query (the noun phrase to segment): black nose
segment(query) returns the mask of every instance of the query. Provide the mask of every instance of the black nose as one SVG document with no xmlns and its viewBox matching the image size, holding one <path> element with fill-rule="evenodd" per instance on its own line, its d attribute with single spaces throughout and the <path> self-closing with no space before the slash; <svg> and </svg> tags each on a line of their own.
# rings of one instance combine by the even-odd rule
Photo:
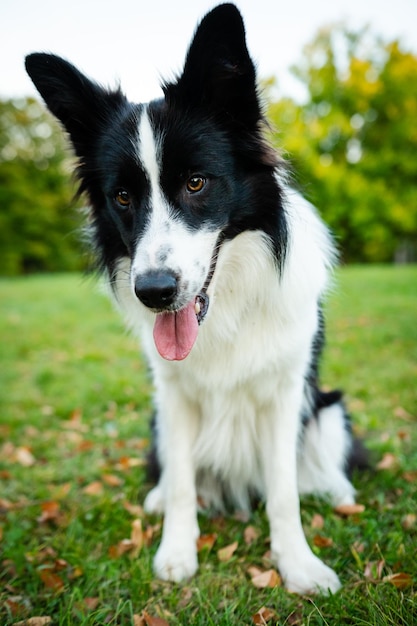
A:
<svg viewBox="0 0 417 626">
<path fill-rule="evenodd" d="M 177 294 L 177 287 L 178 281 L 176 275 L 170 272 L 162 271 L 151 271 L 137 276 L 135 282 L 135 293 L 139 300 L 146 306 L 153 309 L 164 309 L 171 305 L 174 301 Z"/>
</svg>

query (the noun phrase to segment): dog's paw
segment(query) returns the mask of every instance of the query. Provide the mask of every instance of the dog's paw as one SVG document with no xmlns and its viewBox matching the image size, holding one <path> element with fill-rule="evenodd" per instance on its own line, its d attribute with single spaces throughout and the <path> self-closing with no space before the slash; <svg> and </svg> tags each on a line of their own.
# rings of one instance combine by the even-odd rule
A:
<svg viewBox="0 0 417 626">
<path fill-rule="evenodd" d="M 144 502 L 144 508 L 147 513 L 154 514 L 162 514 L 164 511 L 164 500 L 162 490 L 162 488 L 159 484 L 151 490 L 147 495 Z"/>
<path fill-rule="evenodd" d="M 286 564 L 280 564 L 280 572 L 285 584 L 286 589 L 290 592 L 301 594 L 320 594 L 327 595 L 338 591 L 341 585 L 338 577 L 334 571 L 323 563 L 320 559 L 311 554 L 307 559 L 290 561 Z"/>
<path fill-rule="evenodd" d="M 160 546 L 156 554 L 154 561 L 154 571 L 157 577 L 164 580 L 176 582 L 180 582 L 193 576 L 198 568 L 198 562 L 195 544 L 185 546 L 177 544 L 173 545 L 163 541 Z"/>
</svg>

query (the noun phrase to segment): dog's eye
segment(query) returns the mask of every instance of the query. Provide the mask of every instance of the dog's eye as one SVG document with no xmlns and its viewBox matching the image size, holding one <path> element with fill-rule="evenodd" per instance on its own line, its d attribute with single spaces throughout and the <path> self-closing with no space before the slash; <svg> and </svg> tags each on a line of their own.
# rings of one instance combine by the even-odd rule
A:
<svg viewBox="0 0 417 626">
<path fill-rule="evenodd" d="M 118 189 L 115 194 L 115 200 L 119 207 L 124 209 L 128 208 L 131 204 L 131 199 L 129 194 L 126 190 L 122 189 Z"/>
<path fill-rule="evenodd" d="M 196 193 L 202 190 L 206 184 L 206 180 L 203 176 L 199 175 L 193 175 L 187 180 L 186 187 L 188 192 L 191 193 Z"/>
</svg>

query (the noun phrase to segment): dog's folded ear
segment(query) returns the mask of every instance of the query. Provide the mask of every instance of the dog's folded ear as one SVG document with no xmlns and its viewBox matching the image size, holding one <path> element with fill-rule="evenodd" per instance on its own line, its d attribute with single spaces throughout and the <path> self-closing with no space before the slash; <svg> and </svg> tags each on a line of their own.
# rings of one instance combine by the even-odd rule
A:
<svg viewBox="0 0 417 626">
<path fill-rule="evenodd" d="M 204 17 L 197 29 L 187 54 L 183 73 L 175 83 L 167 83 L 164 87 L 166 98 L 186 107 L 208 108 L 226 117 L 231 122 L 249 128 L 258 124 L 261 115 L 257 92 L 255 68 L 247 50 L 243 20 L 237 8 L 232 4 L 221 4 Z"/>
<path fill-rule="evenodd" d="M 125 97 L 118 91 L 108 91 L 88 78 L 67 61 L 55 55 L 43 53 L 34 53 L 26 57 L 25 62 L 26 70 L 50 111 L 64 126 L 70 135 L 75 149 L 78 156 L 83 156 L 98 130 L 105 125 L 110 115 L 125 102 Z"/>
</svg>

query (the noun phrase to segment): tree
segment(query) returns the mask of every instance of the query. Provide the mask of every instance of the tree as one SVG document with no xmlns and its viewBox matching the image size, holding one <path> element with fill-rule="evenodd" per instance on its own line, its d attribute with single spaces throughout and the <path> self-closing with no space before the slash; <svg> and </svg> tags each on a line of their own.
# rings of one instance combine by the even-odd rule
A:
<svg viewBox="0 0 417 626">
<path fill-rule="evenodd" d="M 306 104 L 299 105 L 289 100 L 271 102 L 268 109 L 269 116 L 281 133 L 274 135 L 274 141 L 286 147 L 300 176 L 299 180 L 310 199 L 318 206 L 338 238 L 344 259 L 350 261 L 389 261 L 402 255 L 417 252 L 417 128 L 417 56 L 402 50 L 398 42 L 386 44 L 369 36 L 367 29 L 354 34 L 342 27 L 321 30 L 311 44 L 305 48 L 303 60 L 293 71 L 307 87 L 310 98 Z"/>
<path fill-rule="evenodd" d="M 37 101 L 29 99 L 0 102 L 0 229 L 1 273 L 7 275 L 46 270 L 50 271 L 79 269 L 82 265 L 79 238 L 76 234 L 80 223 L 80 217 L 74 209 L 74 188 L 70 181 L 69 153 L 61 131 L 51 117 Z"/>
</svg>

